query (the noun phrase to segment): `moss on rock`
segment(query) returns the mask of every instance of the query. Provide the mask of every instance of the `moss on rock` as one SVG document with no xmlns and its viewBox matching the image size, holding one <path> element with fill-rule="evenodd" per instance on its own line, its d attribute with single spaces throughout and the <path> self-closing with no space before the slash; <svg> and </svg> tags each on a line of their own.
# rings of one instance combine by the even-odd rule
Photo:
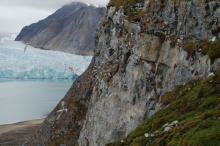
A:
<svg viewBox="0 0 220 146">
<path fill-rule="evenodd" d="M 195 51 L 201 52 L 203 54 L 207 54 L 211 60 L 212 64 L 214 61 L 214 60 L 220 57 L 220 37 L 218 40 L 213 42 L 212 41 L 208 41 L 192 42 L 186 42 L 183 44 L 183 48 L 186 52 L 187 50 L 188 55 L 186 59 L 188 59 L 192 56 L 194 55 Z"/>
<path fill-rule="evenodd" d="M 162 98 L 161 103 L 164 106 L 169 105 L 169 106 L 160 110 L 154 115 L 149 119 L 145 120 L 143 124 L 139 126 L 125 138 L 124 138 L 122 143 L 121 140 L 114 143 L 108 143 L 107 146 L 128 146 L 126 145 L 135 146 L 146 146 L 177 145 L 190 145 L 194 146 L 196 145 L 203 146 L 207 145 L 211 146 L 220 145 L 220 97 L 220 69 L 218 69 L 213 76 L 203 80 L 194 80 L 189 82 L 185 85 L 176 86 L 172 92 L 165 93 Z M 178 126 L 173 128 L 170 131 L 164 132 L 162 128 L 163 124 L 174 122 L 172 121 L 179 120 Z M 150 133 L 155 134 L 155 136 L 146 138 L 144 135 L 146 133 Z M 159 131 L 156 134 L 155 131 Z"/>
<path fill-rule="evenodd" d="M 140 2 L 145 2 L 142 0 L 110 0 L 109 4 L 108 2 L 107 8 L 111 8 L 109 7 L 114 6 L 116 7 L 116 11 L 120 9 L 121 6 L 124 10 L 124 14 L 128 16 L 126 19 L 129 21 L 140 21 L 141 19 L 141 10 L 137 9 L 136 10 L 137 6 L 136 4 Z"/>
</svg>

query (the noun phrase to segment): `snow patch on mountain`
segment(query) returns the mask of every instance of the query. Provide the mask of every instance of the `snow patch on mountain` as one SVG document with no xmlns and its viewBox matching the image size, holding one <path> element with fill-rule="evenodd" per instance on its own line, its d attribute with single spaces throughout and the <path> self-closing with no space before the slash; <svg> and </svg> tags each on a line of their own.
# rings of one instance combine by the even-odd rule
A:
<svg viewBox="0 0 220 146">
<path fill-rule="evenodd" d="M 95 8 L 101 7 L 96 4 L 84 3 L 88 6 L 93 6 Z"/>
<path fill-rule="evenodd" d="M 96 7 L 96 8 L 101 7 L 95 4 L 90 4 L 92 5 Z"/>
<path fill-rule="evenodd" d="M 84 3 L 87 4 L 89 6 L 91 5 L 88 3 Z"/>
</svg>

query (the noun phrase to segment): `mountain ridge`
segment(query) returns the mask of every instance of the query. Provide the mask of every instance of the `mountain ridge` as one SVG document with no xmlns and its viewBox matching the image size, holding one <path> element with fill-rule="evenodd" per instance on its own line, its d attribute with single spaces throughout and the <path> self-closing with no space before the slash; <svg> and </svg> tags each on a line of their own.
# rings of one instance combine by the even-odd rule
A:
<svg viewBox="0 0 220 146">
<path fill-rule="evenodd" d="M 54 50 L 61 51 L 78 55 L 92 56 L 93 54 L 94 42 L 93 44 L 95 32 L 98 23 L 104 14 L 105 8 L 101 7 L 95 8 L 95 6 L 88 6 L 86 3 L 75 2 L 69 5 L 66 5 L 59 9 L 53 14 L 49 16 L 45 19 L 27 26 L 25 26 L 16 38 L 15 41 L 21 41 L 25 43 L 29 43 L 32 46 L 43 49 L 50 50 Z M 80 37 L 76 37 L 77 34 Z"/>
</svg>

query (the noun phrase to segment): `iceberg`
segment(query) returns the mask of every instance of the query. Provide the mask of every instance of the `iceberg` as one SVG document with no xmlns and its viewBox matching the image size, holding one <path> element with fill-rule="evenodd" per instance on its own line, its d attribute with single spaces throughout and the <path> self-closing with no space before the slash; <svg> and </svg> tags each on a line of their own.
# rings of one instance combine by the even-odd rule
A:
<svg viewBox="0 0 220 146">
<path fill-rule="evenodd" d="M 8 78 L 31 79 L 75 79 L 84 72 L 92 60 L 92 56 L 82 56 L 61 52 L 57 51 L 41 50 L 30 46 L 29 45 L 24 53 L 25 44 L 21 42 L 16 42 L 6 38 L 2 38 L 0 42 L 0 78 Z"/>
</svg>

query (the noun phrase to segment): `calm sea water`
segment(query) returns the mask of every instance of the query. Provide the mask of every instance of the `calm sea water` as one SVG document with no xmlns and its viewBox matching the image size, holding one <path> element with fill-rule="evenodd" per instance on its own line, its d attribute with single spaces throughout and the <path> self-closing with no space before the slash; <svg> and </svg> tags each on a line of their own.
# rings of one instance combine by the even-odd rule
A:
<svg viewBox="0 0 220 146">
<path fill-rule="evenodd" d="M 37 80 L 29 80 L 7 79 L 9 80 L 4 79 L 0 79 L 0 125 L 14 123 L 22 121 L 37 119 L 45 118 L 55 107 L 64 96 L 72 85 L 73 81 L 67 80 L 48 80 L 50 79 L 45 80 L 41 79 Z"/>
</svg>

